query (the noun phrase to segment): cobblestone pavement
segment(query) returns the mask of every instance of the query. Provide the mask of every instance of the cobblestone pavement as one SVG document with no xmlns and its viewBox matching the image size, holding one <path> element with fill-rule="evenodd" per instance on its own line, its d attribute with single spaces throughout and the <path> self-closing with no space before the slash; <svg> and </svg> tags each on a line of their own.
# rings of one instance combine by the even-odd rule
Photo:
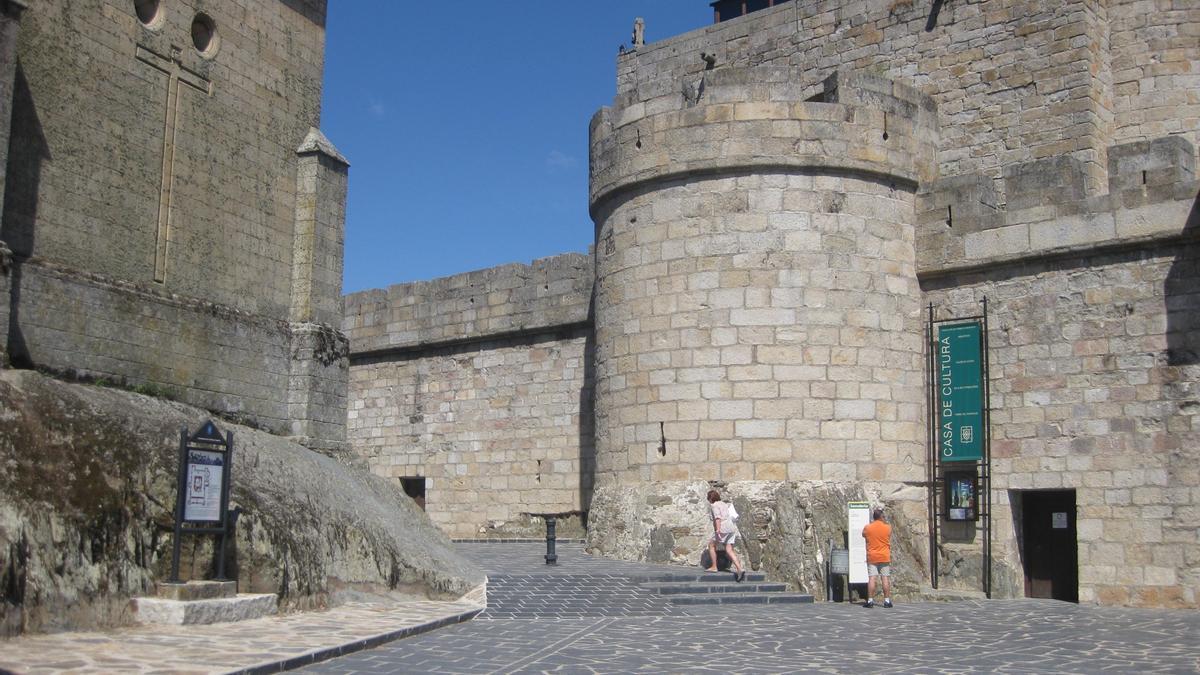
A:
<svg viewBox="0 0 1200 675">
<path fill-rule="evenodd" d="M 477 611 L 465 603 L 411 603 L 390 607 L 362 605 L 213 626 L 135 628 L 108 633 L 60 633 L 0 642 L 0 672 L 37 673 L 169 672 L 174 673 L 271 672 L 335 654 L 348 654 L 307 667 L 306 671 L 328 673 L 403 673 L 841 672 L 1200 673 L 1200 612 L 1087 607 L 1042 600 L 973 601 L 915 604 L 900 602 L 895 609 L 867 609 L 847 604 L 675 606 L 636 583 L 637 579 L 669 572 L 691 573 L 699 570 L 630 563 L 587 557 L 578 544 L 561 546 L 559 566 L 544 565 L 544 544 L 460 544 L 458 548 L 489 572 L 489 608 L 470 622 L 454 623 Z M 405 637 L 439 623 L 447 627 Z"/>
<path fill-rule="evenodd" d="M 587 558 L 578 547 L 564 546 L 557 570 L 544 565 L 537 545 L 459 545 L 501 584 L 489 596 L 489 609 L 474 620 L 311 666 L 308 673 L 426 673 L 813 672 L 963 673 L 986 672 L 1049 673 L 1200 673 L 1200 612 L 1093 607 L 1045 600 L 1003 600 L 905 604 L 889 609 L 830 603 L 786 606 L 742 606 L 678 607 L 660 604 L 657 616 L 639 594 L 611 588 L 631 577 L 663 568 Z M 628 612 L 603 603 L 609 598 Z"/>
</svg>

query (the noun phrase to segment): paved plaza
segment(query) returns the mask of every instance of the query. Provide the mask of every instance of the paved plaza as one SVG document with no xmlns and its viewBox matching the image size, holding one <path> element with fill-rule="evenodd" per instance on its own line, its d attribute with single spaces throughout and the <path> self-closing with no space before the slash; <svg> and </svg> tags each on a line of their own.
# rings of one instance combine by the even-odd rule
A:
<svg viewBox="0 0 1200 675">
<path fill-rule="evenodd" d="M 1046 600 L 963 601 L 950 603 L 907 603 L 900 599 L 892 610 L 834 603 L 783 605 L 674 605 L 629 580 L 663 568 L 590 558 L 576 545 L 561 546 L 558 567 L 547 567 L 541 560 L 542 547 L 528 544 L 497 545 L 465 544 L 460 547 L 490 573 L 489 607 L 474 620 L 310 666 L 306 673 L 512 673 L 857 672 L 1200 673 L 1200 612 L 1091 607 Z"/>
<path fill-rule="evenodd" d="M 504 544 L 459 544 L 460 549 L 489 573 L 489 607 L 482 612 L 461 603 L 408 603 L 391 607 L 353 606 L 229 624 L 192 627 L 147 627 L 103 633 L 60 633 L 0 642 L 0 672 L 35 673 L 183 673 L 272 672 L 300 666 L 312 673 L 674 673 L 693 672 L 960 673 L 983 672 L 1054 673 L 1200 673 L 1200 612 L 1081 606 L 1046 600 L 1012 600 L 911 603 L 899 598 L 893 610 L 835 603 L 675 605 L 647 579 L 661 579 L 665 574 L 696 575 L 698 569 L 621 562 L 587 556 L 579 544 L 560 545 L 558 566 L 544 565 L 542 544 Z M 757 583 L 752 579 L 736 587 L 740 591 Z"/>
</svg>

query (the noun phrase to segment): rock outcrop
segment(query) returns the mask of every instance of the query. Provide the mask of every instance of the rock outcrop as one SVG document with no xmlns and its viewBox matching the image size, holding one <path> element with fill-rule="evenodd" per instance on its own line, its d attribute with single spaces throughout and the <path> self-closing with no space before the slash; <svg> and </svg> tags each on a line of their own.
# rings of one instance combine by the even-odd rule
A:
<svg viewBox="0 0 1200 675">
<path fill-rule="evenodd" d="M 118 626 L 131 621 L 128 598 L 146 593 L 169 576 L 179 428 L 197 429 L 210 415 L 189 406 L 115 389 L 61 382 L 30 371 L 0 371 L 0 611 L 0 634 Z M 281 611 L 321 608 L 367 594 L 384 599 L 460 597 L 484 583 L 483 573 L 453 551 L 448 540 L 398 487 L 357 467 L 348 466 L 277 436 L 216 419 L 218 426 L 235 432 L 231 508 L 238 510 L 236 534 L 227 554 L 227 570 L 239 580 L 239 591 L 278 593 Z M 185 537 L 182 577 L 211 577 L 215 564 L 211 537 Z"/>
<path fill-rule="evenodd" d="M 877 491 L 824 481 L 757 481 L 719 482 L 695 481 L 651 483 L 630 488 L 597 490 L 590 517 L 607 519 L 615 525 L 607 530 L 590 529 L 588 543 L 590 552 L 630 560 L 695 564 L 712 531 L 705 495 L 714 486 L 727 501 L 732 501 L 740 514 L 738 524 L 742 537 L 737 546 L 750 568 L 767 572 L 772 579 L 786 581 L 797 590 L 825 598 L 825 564 L 830 543 L 843 548 L 848 541 L 846 504 L 853 501 L 888 503 L 889 519 L 898 527 L 920 528 L 899 506 L 912 500 L 910 495 L 888 494 L 886 498 Z M 920 551 L 912 550 L 903 539 L 893 538 L 894 578 L 897 591 L 912 597 L 920 593 L 927 566 Z"/>
</svg>

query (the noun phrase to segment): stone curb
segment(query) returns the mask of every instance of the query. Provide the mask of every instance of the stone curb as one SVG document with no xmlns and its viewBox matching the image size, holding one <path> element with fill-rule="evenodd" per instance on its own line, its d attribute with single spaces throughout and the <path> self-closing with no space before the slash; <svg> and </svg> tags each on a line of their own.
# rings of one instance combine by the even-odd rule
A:
<svg viewBox="0 0 1200 675">
<path fill-rule="evenodd" d="M 386 643 L 424 633 L 440 628 L 470 620 L 482 612 L 485 608 L 478 608 L 438 619 L 342 644 L 318 649 L 299 655 L 275 661 L 267 662 L 241 669 L 228 671 L 230 675 L 258 675 L 268 673 L 275 673 L 294 669 L 379 646 Z"/>
</svg>

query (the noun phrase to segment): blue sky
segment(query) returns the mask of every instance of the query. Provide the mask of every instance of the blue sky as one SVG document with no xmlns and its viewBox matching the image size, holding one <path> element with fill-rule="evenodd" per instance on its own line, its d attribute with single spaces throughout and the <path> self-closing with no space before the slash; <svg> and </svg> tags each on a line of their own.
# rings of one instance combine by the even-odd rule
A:
<svg viewBox="0 0 1200 675">
<path fill-rule="evenodd" d="M 648 43 L 711 24 L 710 0 L 423 0 L 330 0 L 328 14 L 322 131 L 351 162 L 347 224 L 344 292 L 349 292 L 447 275 L 572 251 L 585 251 L 594 236 L 587 210 L 588 122 L 598 107 L 610 104 L 614 95 L 618 46 L 629 41 L 635 17 L 644 16 Z"/>
</svg>

